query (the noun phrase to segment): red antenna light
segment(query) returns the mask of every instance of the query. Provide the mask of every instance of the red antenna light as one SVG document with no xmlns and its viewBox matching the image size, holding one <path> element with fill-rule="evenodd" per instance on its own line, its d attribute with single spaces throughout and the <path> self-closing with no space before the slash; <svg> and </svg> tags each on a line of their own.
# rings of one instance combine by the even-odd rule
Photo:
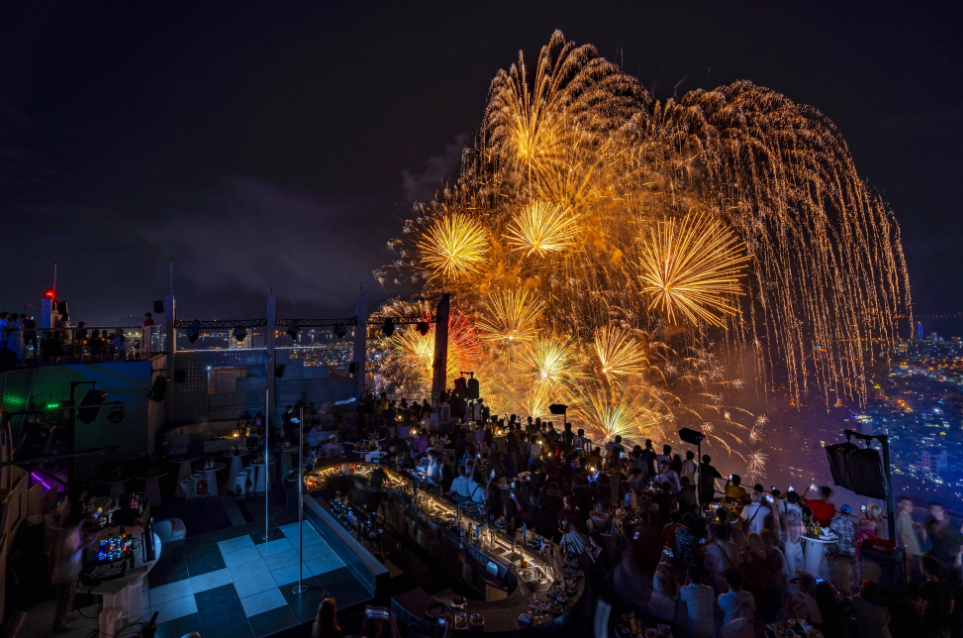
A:
<svg viewBox="0 0 963 638">
<path fill-rule="evenodd" d="M 55 296 L 55 294 L 53 290 L 48 290 L 44 293 L 45 297 L 53 299 Z"/>
</svg>

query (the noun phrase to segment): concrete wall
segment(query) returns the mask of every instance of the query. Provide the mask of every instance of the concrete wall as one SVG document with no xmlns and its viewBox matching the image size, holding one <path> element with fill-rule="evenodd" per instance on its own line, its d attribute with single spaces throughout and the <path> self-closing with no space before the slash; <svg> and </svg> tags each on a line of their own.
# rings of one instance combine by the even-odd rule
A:
<svg viewBox="0 0 963 638">
<path fill-rule="evenodd" d="M 102 408 L 92 424 L 76 421 L 75 450 L 80 450 L 110 445 L 118 446 L 117 458 L 122 459 L 129 455 L 147 451 L 151 445 L 150 433 L 158 428 L 162 411 L 150 407 L 148 396 L 152 381 L 152 360 L 112 361 L 100 363 L 76 363 L 40 366 L 36 371 L 31 400 L 35 404 L 67 401 L 70 397 L 70 387 L 72 381 L 96 381 L 96 389 L 107 392 L 107 402 L 123 401 L 125 418 L 117 425 L 107 421 L 109 407 Z M 75 464 L 79 476 L 88 476 L 101 461 L 101 456 L 78 458 Z M 74 396 L 78 406 L 91 386 L 83 385 L 76 388 Z"/>
</svg>

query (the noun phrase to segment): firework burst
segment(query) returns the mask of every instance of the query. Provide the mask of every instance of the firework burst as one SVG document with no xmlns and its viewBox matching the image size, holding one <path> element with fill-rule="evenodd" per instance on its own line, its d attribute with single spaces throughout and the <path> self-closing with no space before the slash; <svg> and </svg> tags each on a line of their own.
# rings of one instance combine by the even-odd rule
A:
<svg viewBox="0 0 963 638">
<path fill-rule="evenodd" d="M 497 410 L 515 412 L 544 410 L 535 390 L 563 398 L 601 438 L 672 422 L 701 427 L 712 443 L 743 457 L 762 439 L 765 421 L 732 404 L 734 394 L 778 388 L 796 402 L 807 393 L 834 394 L 842 400 L 863 403 L 876 353 L 895 342 L 898 317 L 911 314 L 910 293 L 898 227 L 890 210 L 871 193 L 857 172 L 841 134 L 823 114 L 747 81 L 654 103 L 635 80 L 588 45 L 577 46 L 556 32 L 529 69 L 523 59 L 495 75 L 479 136 L 464 151 L 458 180 L 421 207 L 390 246 L 396 259 L 376 272 L 379 281 L 422 295 L 457 289 L 456 308 L 477 325 L 482 348 L 474 368 Z M 397 343 L 423 370 L 423 343 Z M 407 357 L 384 354 L 385 367 Z"/>
<path fill-rule="evenodd" d="M 534 340 L 538 334 L 538 321 L 545 307 L 544 303 L 537 299 L 527 290 L 509 290 L 487 296 L 484 311 L 479 319 L 478 324 L 483 339 L 506 344 L 520 343 Z"/>
<path fill-rule="evenodd" d="M 603 374 L 615 376 L 639 374 L 645 371 L 648 361 L 644 351 L 639 343 L 622 329 L 614 326 L 605 326 L 598 330 L 595 336 L 595 350 Z"/>
<path fill-rule="evenodd" d="M 644 292 L 652 297 L 649 308 L 658 308 L 674 323 L 677 313 L 694 324 L 701 320 L 709 324 L 722 327 L 725 323 L 721 316 L 737 315 L 737 310 L 730 302 L 731 298 L 742 294 L 740 279 L 744 276 L 745 263 L 749 260 L 739 239 L 718 220 L 703 214 L 687 215 L 680 224 L 673 220 L 660 222 L 642 242 L 641 278 Z"/>
<path fill-rule="evenodd" d="M 749 453 L 746 474 L 749 483 L 752 484 L 762 481 L 766 478 L 766 464 L 768 459 L 768 455 L 760 450 L 756 450 Z"/>
<path fill-rule="evenodd" d="M 487 251 L 487 234 L 482 225 L 469 216 L 461 214 L 451 214 L 436 221 L 428 230 L 418 245 L 423 265 L 431 271 L 435 277 L 447 280 L 457 280 L 478 273 L 484 265 Z"/>
<path fill-rule="evenodd" d="M 560 204 L 553 205 L 542 202 L 536 202 L 526 207 L 513 221 L 506 235 L 508 244 L 515 250 L 526 251 L 526 257 L 535 254 L 540 256 L 550 252 L 559 252 L 575 245 L 578 231 L 577 216 L 572 213 L 571 207 L 563 208 Z"/>
</svg>

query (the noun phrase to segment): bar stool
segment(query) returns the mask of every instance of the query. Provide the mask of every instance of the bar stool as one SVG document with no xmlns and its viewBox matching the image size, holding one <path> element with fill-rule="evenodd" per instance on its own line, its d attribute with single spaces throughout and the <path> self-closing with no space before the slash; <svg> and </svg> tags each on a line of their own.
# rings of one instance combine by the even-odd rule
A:
<svg viewBox="0 0 963 638">
<path fill-rule="evenodd" d="M 195 498 L 200 497 L 206 497 L 208 494 L 208 490 L 206 478 L 204 474 L 198 472 L 191 475 L 193 481 L 194 493 Z"/>
<path fill-rule="evenodd" d="M 236 496 L 246 496 L 248 492 L 249 469 L 245 468 L 236 472 L 232 487 L 231 485 L 232 493 Z"/>
<path fill-rule="evenodd" d="M 185 499 L 190 500 L 194 498 L 194 481 L 190 478 L 180 480 L 179 484 L 181 488 L 185 495 Z"/>
</svg>

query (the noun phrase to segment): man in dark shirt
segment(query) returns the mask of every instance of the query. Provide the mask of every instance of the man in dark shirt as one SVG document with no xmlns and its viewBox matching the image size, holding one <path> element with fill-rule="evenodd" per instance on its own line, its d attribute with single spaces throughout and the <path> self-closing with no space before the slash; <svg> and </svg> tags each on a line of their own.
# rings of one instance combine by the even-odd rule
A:
<svg viewBox="0 0 963 638">
<path fill-rule="evenodd" d="M 952 569 L 960 546 L 963 541 L 963 537 L 946 512 L 943 505 L 936 501 L 929 503 L 930 516 L 925 519 L 924 527 L 927 535 L 932 543 L 931 555 L 939 562 L 942 569 L 948 572 Z"/>
<path fill-rule="evenodd" d="M 723 477 L 711 464 L 711 457 L 705 454 L 702 458 L 702 463 L 700 467 L 700 498 L 702 503 L 708 503 L 714 501 L 715 488 L 714 479 Z"/>
<path fill-rule="evenodd" d="M 396 413 L 395 405 L 394 401 L 390 401 L 388 407 L 384 410 L 383 415 L 387 425 L 390 429 L 394 430 L 398 424 L 396 417 L 397 411 Z"/>
<path fill-rule="evenodd" d="M 652 439 L 646 439 L 645 448 L 642 453 L 642 458 L 646 465 L 646 472 L 648 477 L 653 477 L 657 474 L 655 466 L 656 455 L 652 446 Z"/>
<path fill-rule="evenodd" d="M 572 443 L 574 438 L 574 434 L 570 423 L 565 423 L 564 428 L 562 435 L 562 447 L 566 452 L 572 450 Z"/>
<path fill-rule="evenodd" d="M 36 328 L 36 323 L 32 318 L 28 318 L 25 314 L 21 314 L 20 319 L 21 327 L 23 331 L 23 346 L 25 350 L 32 342 L 34 351 L 34 357 L 38 357 L 38 342 Z"/>
</svg>

